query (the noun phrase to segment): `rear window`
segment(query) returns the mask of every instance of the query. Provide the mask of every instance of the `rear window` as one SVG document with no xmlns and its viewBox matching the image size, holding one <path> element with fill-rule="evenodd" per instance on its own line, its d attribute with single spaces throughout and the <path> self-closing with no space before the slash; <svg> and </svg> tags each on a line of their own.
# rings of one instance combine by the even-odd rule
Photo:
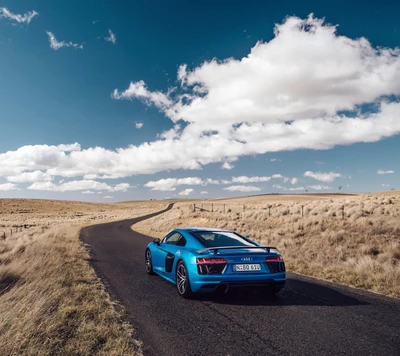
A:
<svg viewBox="0 0 400 356">
<path fill-rule="evenodd" d="M 217 232 L 209 231 L 197 231 L 192 234 L 196 236 L 205 247 L 212 247 L 235 246 L 257 246 L 256 244 L 252 243 L 248 240 L 241 236 L 232 232 L 225 232 L 215 231 Z"/>
</svg>

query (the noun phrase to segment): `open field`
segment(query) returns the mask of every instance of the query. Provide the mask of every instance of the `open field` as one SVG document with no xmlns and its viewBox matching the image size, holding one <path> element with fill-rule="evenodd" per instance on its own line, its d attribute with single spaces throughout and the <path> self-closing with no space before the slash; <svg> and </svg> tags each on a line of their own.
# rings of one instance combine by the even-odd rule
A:
<svg viewBox="0 0 400 356">
<path fill-rule="evenodd" d="M 400 191 L 388 191 L 390 192 L 356 195 L 268 195 L 229 199 L 207 200 L 194 202 L 197 208 L 193 212 L 193 202 L 183 202 L 176 204 L 172 210 L 164 214 L 132 226 L 137 231 L 155 237 L 162 237 L 171 229 L 181 226 L 212 226 L 236 230 L 254 239 L 264 245 L 277 246 L 282 253 L 287 263 L 287 270 L 360 288 L 394 297 L 400 298 Z"/>
<path fill-rule="evenodd" d="M 79 239 L 79 232 L 82 226 L 109 221 L 135 217 L 159 210 L 166 206 L 165 202 L 144 202 L 117 204 L 102 204 L 62 201 L 15 199 L 0 199 L 0 345 L 1 355 L 61 355 L 68 354 L 91 355 L 141 355 L 141 345 L 132 338 L 133 328 L 121 321 L 122 307 L 114 305 L 109 299 L 88 261 L 90 257 Z M 15 233 L 14 225 L 36 225 Z M 7 235 L 6 240 L 2 238 L 4 231 Z"/>
</svg>

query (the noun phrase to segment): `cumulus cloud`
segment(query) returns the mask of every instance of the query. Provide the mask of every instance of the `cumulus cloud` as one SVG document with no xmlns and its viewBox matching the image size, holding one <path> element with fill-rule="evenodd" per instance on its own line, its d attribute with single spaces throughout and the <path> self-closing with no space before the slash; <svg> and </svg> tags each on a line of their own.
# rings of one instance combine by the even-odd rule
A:
<svg viewBox="0 0 400 356">
<path fill-rule="evenodd" d="M 29 186 L 28 189 L 33 190 L 47 191 L 60 192 L 86 190 L 98 190 L 111 192 L 122 191 L 124 192 L 131 187 L 128 183 L 121 183 L 114 186 L 109 185 L 105 183 L 92 180 L 76 180 L 72 181 L 64 182 L 58 185 L 48 181 L 46 182 L 36 182 Z"/>
<path fill-rule="evenodd" d="M 298 178 L 294 177 L 293 177 L 290 182 L 292 182 L 290 183 L 294 185 L 298 183 Z"/>
<path fill-rule="evenodd" d="M 271 180 L 271 177 L 265 176 L 260 177 L 258 176 L 249 177 L 247 176 L 240 176 L 238 177 L 232 177 L 232 182 L 235 183 L 252 183 L 267 182 Z"/>
<path fill-rule="evenodd" d="M 179 193 L 180 196 L 187 196 L 191 194 L 194 190 L 190 188 L 188 188 L 184 190 Z"/>
<path fill-rule="evenodd" d="M 52 49 L 57 50 L 63 47 L 73 47 L 77 49 L 83 49 L 83 44 L 80 45 L 72 42 L 58 41 L 53 33 L 49 31 L 46 31 L 47 34 L 49 38 L 50 46 Z"/>
<path fill-rule="evenodd" d="M 331 172 L 318 172 L 306 171 L 303 175 L 304 177 L 308 177 L 324 182 L 333 182 L 336 178 L 343 177 L 343 175 L 339 173 Z"/>
<path fill-rule="evenodd" d="M 36 182 L 45 181 L 50 181 L 54 178 L 49 174 L 38 170 L 30 172 L 26 172 L 16 175 L 6 177 L 9 182 L 22 183 Z"/>
<path fill-rule="evenodd" d="M 108 31 L 109 32 L 109 36 L 104 38 L 106 39 L 105 40 L 112 43 L 112 44 L 116 44 L 116 37 L 115 35 L 111 30 L 110 28 Z"/>
<path fill-rule="evenodd" d="M 0 184 L 0 191 L 7 191 L 14 190 L 18 189 L 17 185 L 13 183 L 2 183 L 4 184 Z"/>
<path fill-rule="evenodd" d="M 0 11 L 0 17 L 2 17 L 20 23 L 25 23 L 29 24 L 34 17 L 39 15 L 39 13 L 33 10 L 34 11 L 29 11 L 22 15 L 20 14 L 15 14 L 10 11 L 6 8 L 1 6 Z"/>
<path fill-rule="evenodd" d="M 273 162 L 279 162 L 282 160 L 275 158 L 271 158 L 270 161 Z"/>
<path fill-rule="evenodd" d="M 221 165 L 221 169 L 228 170 L 230 170 L 234 168 L 234 164 L 233 166 L 230 162 L 224 162 L 222 166 Z"/>
<path fill-rule="evenodd" d="M 273 152 L 303 149 L 327 149 L 340 145 L 347 145 L 359 142 L 374 142 L 400 133 L 400 48 L 375 48 L 364 38 L 353 39 L 337 35 L 335 26 L 327 25 L 320 19 L 310 16 L 304 19 L 289 17 L 275 27 L 274 38 L 267 42 L 258 41 L 244 58 L 213 59 L 193 68 L 183 64 L 179 67 L 176 86 L 168 88 L 165 92 L 149 89 L 144 81 L 130 82 L 128 89 L 115 89 L 111 95 L 116 100 L 141 100 L 147 105 L 153 105 L 171 121 L 171 129 L 160 134 L 156 140 L 113 150 L 97 147 L 67 152 L 56 146 L 32 146 L 34 154 L 27 152 L 27 146 L 0 155 L 0 176 L 20 174 L 26 170 L 42 170 L 52 175 L 74 177 L 88 175 L 120 177 L 181 169 L 190 170 L 200 170 L 206 164 L 230 162 L 241 157 Z M 53 160 L 41 160 L 40 152 L 52 151 Z M 362 104 L 375 109 L 368 112 L 360 110 Z"/>
<path fill-rule="evenodd" d="M 382 187 L 390 187 L 390 185 L 388 184 L 382 184 Z"/>
<path fill-rule="evenodd" d="M 260 191 L 261 189 L 261 188 L 253 186 L 248 186 L 238 185 L 234 185 L 236 186 L 232 186 L 224 188 L 223 189 L 228 191 L 235 192 L 253 192 Z"/>
<path fill-rule="evenodd" d="M 173 178 L 161 179 L 157 181 L 150 181 L 143 186 L 147 187 L 152 189 L 150 190 L 163 191 L 172 191 L 176 190 L 176 187 L 182 185 L 205 185 L 206 183 L 201 178 L 195 177 L 188 177 L 186 178 Z"/>
<path fill-rule="evenodd" d="M 141 129 L 142 128 L 144 124 L 141 122 L 135 122 L 135 125 L 136 129 Z"/>
<path fill-rule="evenodd" d="M 114 197 L 112 196 L 107 195 L 109 196 L 104 196 L 103 199 L 111 199 Z"/>
<path fill-rule="evenodd" d="M 86 191 L 82 191 L 82 194 L 95 194 L 95 192 L 88 190 Z"/>
<path fill-rule="evenodd" d="M 385 170 L 387 171 L 383 170 L 379 170 L 378 169 L 377 174 L 383 175 L 388 174 L 392 174 L 395 172 L 392 170 Z"/>
<path fill-rule="evenodd" d="M 203 194 L 208 194 L 208 191 L 201 191 L 200 194 L 205 195 Z"/>
</svg>

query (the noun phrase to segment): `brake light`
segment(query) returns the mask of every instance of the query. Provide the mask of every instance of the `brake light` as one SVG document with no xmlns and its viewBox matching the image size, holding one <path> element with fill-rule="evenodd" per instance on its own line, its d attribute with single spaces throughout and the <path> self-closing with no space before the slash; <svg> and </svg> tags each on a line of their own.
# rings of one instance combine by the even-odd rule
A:
<svg viewBox="0 0 400 356">
<path fill-rule="evenodd" d="M 269 262 L 282 262 L 283 260 L 282 256 L 268 256 L 267 258 L 266 256 L 266 260 L 267 264 Z"/>
<path fill-rule="evenodd" d="M 226 260 L 223 258 L 196 258 L 196 263 L 199 264 L 226 264 Z"/>
</svg>

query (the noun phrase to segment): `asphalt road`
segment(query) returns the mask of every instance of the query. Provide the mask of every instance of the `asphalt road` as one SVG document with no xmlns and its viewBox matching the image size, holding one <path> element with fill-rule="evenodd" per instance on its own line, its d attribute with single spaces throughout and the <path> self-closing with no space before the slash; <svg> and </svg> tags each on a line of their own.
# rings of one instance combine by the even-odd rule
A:
<svg viewBox="0 0 400 356">
<path fill-rule="evenodd" d="M 186 300 L 179 297 L 174 285 L 157 276 L 149 276 L 145 273 L 144 262 L 145 247 L 152 239 L 130 229 L 130 225 L 158 213 L 140 218 L 92 226 L 82 230 L 81 239 L 90 246 L 92 264 L 113 298 L 121 302 L 129 314 L 128 318 L 137 331 L 137 336 L 143 343 L 145 355 L 320 355 L 400 355 L 400 301 L 366 292 L 289 273 L 286 288 L 276 296 L 268 298 L 246 292 L 214 297 L 204 297 L 193 300 Z"/>
</svg>

